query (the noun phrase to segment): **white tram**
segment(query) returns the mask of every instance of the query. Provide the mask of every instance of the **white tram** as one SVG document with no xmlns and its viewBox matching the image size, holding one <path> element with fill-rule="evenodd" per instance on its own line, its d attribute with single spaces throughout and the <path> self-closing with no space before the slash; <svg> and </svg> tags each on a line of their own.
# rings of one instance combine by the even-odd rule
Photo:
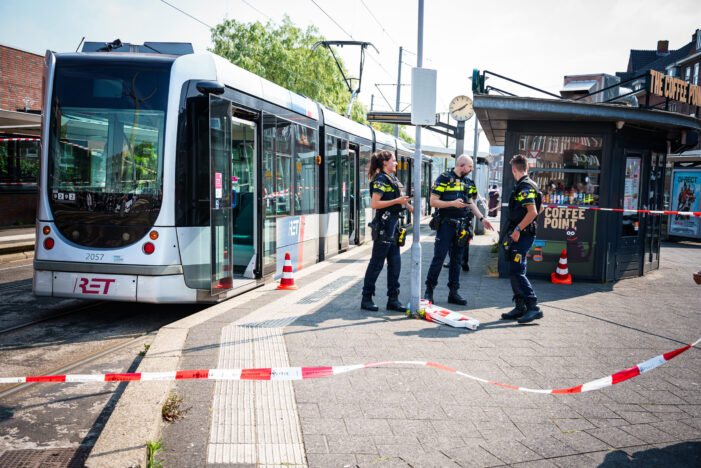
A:
<svg viewBox="0 0 701 468">
<path fill-rule="evenodd" d="M 82 53 L 58 54 L 48 51 L 45 60 L 41 166 L 33 288 L 35 295 L 162 303 L 217 302 L 280 276 L 286 251 L 290 253 L 295 271 L 369 240 L 370 201 L 367 169 L 371 152 L 384 148 L 396 153 L 400 166 L 399 176 L 409 189 L 413 150 L 401 141 L 350 120 L 211 54 L 194 54 L 189 44 L 146 43 L 142 46 L 127 45 L 109 52 L 99 52 L 96 43 L 86 43 Z M 430 158 L 422 161 L 424 174 L 430 174 Z"/>
</svg>

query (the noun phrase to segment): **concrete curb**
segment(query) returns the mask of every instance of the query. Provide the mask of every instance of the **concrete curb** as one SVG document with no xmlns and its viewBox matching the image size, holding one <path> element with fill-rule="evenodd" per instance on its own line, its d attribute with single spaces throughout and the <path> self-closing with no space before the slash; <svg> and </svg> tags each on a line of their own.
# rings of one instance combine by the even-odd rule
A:
<svg viewBox="0 0 701 468">
<path fill-rule="evenodd" d="M 29 247 L 23 250 L 5 250 L 0 246 L 0 264 L 30 259 L 34 259 L 34 244 L 32 243 Z"/>
</svg>

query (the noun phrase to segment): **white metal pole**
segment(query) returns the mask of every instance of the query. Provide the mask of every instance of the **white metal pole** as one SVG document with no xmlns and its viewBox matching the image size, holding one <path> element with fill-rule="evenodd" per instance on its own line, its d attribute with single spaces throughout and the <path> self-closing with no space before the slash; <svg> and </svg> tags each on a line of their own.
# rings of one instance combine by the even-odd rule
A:
<svg viewBox="0 0 701 468">
<path fill-rule="evenodd" d="M 418 313 L 421 293 L 421 255 L 420 232 L 421 210 L 422 206 L 421 195 L 421 172 L 422 166 L 421 137 L 422 127 L 417 125 L 415 133 L 416 138 L 413 177 L 414 199 L 413 234 L 413 241 L 411 251 L 412 263 L 411 276 L 412 280 L 411 285 L 411 312 L 413 316 Z M 419 0 L 418 7 L 417 69 L 422 67 L 423 53 L 423 32 L 424 10 L 424 0 Z"/>
</svg>

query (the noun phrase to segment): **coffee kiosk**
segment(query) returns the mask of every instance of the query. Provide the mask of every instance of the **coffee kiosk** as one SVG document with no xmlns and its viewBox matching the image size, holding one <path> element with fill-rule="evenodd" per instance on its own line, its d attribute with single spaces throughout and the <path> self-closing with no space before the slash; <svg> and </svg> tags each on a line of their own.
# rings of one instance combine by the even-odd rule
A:
<svg viewBox="0 0 701 468">
<path fill-rule="evenodd" d="M 474 99 L 475 112 L 491 144 L 504 146 L 503 200 L 507 201 L 514 182 L 508 161 L 516 154 L 522 154 L 529 159 L 529 176 L 538 183 L 546 204 L 558 206 L 548 208 L 539 216 L 537 239 L 529 255 L 528 273 L 537 276 L 548 276 L 556 269 L 561 252 L 567 251 L 569 271 L 575 280 L 610 281 L 642 275 L 659 267 L 660 242 L 662 237 L 661 216 L 637 212 L 632 210 L 663 210 L 666 155 L 697 145 L 701 122 L 697 117 L 658 110 L 636 108 L 625 105 L 490 95 L 476 95 Z M 508 266 L 500 251 L 499 272 L 502 277 L 508 276 Z M 631 210 L 627 212 L 611 212 L 591 210 L 598 207 Z M 502 219 L 501 230 L 506 229 L 506 215 Z"/>
</svg>

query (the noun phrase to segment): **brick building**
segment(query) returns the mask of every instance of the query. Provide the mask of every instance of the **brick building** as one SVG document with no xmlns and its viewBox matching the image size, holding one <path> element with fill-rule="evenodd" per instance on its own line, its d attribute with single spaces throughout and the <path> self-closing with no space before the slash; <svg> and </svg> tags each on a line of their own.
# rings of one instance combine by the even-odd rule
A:
<svg viewBox="0 0 701 468">
<path fill-rule="evenodd" d="M 701 29 L 697 29 L 692 35 L 690 42 L 675 50 L 670 50 L 668 40 L 662 40 L 658 41 L 656 50 L 631 50 L 626 71 L 615 73 L 623 82 L 630 80 L 625 86 L 634 90 L 639 104 L 701 118 L 701 111 L 699 107 L 687 103 L 677 102 L 648 92 L 646 86 L 646 76 L 651 69 L 668 76 L 675 77 L 697 86 L 701 84 L 700 74 L 701 58 Z M 701 156 L 701 143 L 694 148 L 686 152 Z"/>
<path fill-rule="evenodd" d="M 42 106 L 42 78 L 43 56 L 0 44 L 0 226 L 21 225 L 33 224 L 36 213 L 37 191 L 37 180 L 39 167 L 40 147 L 39 137 Z"/>
</svg>

